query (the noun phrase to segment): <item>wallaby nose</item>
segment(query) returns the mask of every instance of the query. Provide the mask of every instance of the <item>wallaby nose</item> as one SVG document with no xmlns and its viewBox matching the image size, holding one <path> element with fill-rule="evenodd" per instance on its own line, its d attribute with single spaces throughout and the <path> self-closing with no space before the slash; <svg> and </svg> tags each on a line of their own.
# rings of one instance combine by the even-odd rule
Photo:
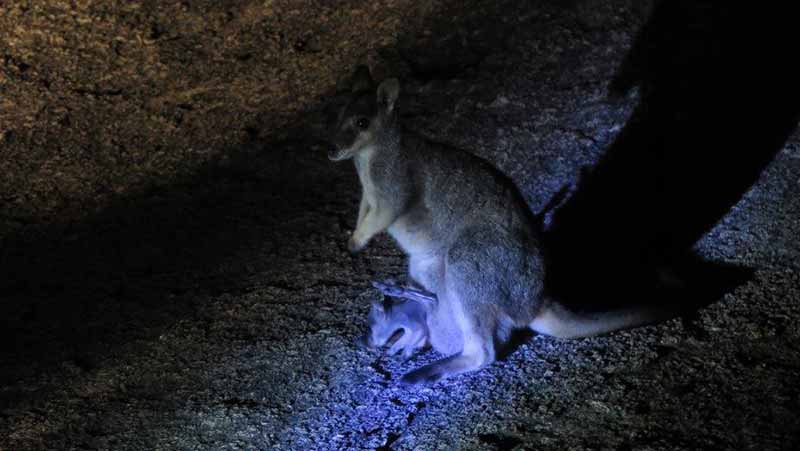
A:
<svg viewBox="0 0 800 451">
<path fill-rule="evenodd" d="M 368 348 L 372 347 L 369 342 L 369 338 L 367 334 L 360 336 L 356 337 L 354 341 L 357 346 L 360 347 L 364 348 Z"/>
<path fill-rule="evenodd" d="M 327 155 L 330 160 L 334 160 L 334 161 L 338 158 L 339 152 L 339 151 L 335 145 L 329 145 Z"/>
</svg>

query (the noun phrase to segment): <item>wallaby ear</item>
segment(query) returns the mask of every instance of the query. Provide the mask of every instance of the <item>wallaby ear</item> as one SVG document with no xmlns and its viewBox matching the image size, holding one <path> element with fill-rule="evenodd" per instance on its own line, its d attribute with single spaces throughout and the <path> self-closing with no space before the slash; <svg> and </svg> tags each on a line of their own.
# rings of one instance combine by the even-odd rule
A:
<svg viewBox="0 0 800 451">
<path fill-rule="evenodd" d="M 383 81 L 377 89 L 377 101 L 379 106 L 383 107 L 386 111 L 386 113 L 391 113 L 393 110 L 400 91 L 400 85 L 397 78 L 392 78 Z"/>
<path fill-rule="evenodd" d="M 356 70 L 352 78 L 351 89 L 353 93 L 372 89 L 375 83 L 371 76 L 369 69 L 366 65 L 359 65 Z"/>
</svg>

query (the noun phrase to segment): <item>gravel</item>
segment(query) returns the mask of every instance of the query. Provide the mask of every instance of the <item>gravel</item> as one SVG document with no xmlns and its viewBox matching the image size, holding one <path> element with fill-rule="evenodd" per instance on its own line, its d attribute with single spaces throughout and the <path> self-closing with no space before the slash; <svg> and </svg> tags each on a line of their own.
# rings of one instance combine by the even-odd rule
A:
<svg viewBox="0 0 800 451">
<path fill-rule="evenodd" d="M 624 128 L 641 98 L 638 92 L 610 99 L 607 88 L 649 14 L 643 2 L 616 0 L 560 2 L 411 2 L 383 0 L 329 6 L 324 2 L 170 2 L 111 2 L 65 12 L 55 0 L 0 6 L 0 35 L 17 41 L 0 40 L 0 140 L 2 144 L 0 334 L 0 450 L 232 450 L 236 449 L 515 450 L 657 450 L 732 449 L 787 450 L 800 448 L 800 303 L 800 134 L 792 134 L 752 188 L 694 247 L 706 260 L 753 268 L 752 277 L 718 296 L 691 321 L 678 320 L 594 338 L 566 341 L 535 335 L 491 367 L 423 388 L 407 389 L 397 383 L 401 374 L 441 357 L 429 350 L 404 361 L 358 346 L 371 300 L 379 295 L 369 282 L 405 274 L 405 260 L 390 239 L 382 235 L 357 257 L 346 252 L 347 233 L 354 227 L 360 186 L 351 164 L 331 164 L 319 139 L 354 64 L 368 62 L 377 76 L 399 75 L 403 81 L 402 114 L 410 128 L 488 158 L 517 183 L 534 212 L 565 185 L 578 183 L 582 167 L 596 165 Z M 122 55 L 111 72 L 103 54 L 115 49 Z M 86 18 L 104 26 L 81 27 Z M 91 55 L 97 66 L 80 63 Z"/>
</svg>

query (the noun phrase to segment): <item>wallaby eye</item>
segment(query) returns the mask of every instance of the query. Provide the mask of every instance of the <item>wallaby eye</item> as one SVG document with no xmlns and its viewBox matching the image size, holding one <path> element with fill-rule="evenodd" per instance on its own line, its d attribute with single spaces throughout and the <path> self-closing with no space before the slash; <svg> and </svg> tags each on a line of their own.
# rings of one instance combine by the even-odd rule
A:
<svg viewBox="0 0 800 451">
<path fill-rule="evenodd" d="M 369 124 L 368 118 L 362 117 L 357 120 L 356 124 L 361 130 L 368 128 Z"/>
</svg>

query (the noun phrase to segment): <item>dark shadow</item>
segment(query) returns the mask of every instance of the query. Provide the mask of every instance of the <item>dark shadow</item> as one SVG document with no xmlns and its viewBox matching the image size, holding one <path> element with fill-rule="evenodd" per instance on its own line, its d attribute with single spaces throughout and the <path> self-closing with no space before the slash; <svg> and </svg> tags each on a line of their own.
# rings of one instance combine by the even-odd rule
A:
<svg viewBox="0 0 800 451">
<path fill-rule="evenodd" d="M 284 244 L 332 229 L 330 223 L 300 220 L 301 216 L 317 211 L 335 223 L 337 210 L 349 211 L 351 200 L 342 196 L 338 202 L 329 188 L 356 183 L 346 169 L 331 167 L 322 148 L 316 146 L 316 140 L 298 129 L 292 142 L 249 142 L 228 152 L 229 160 L 224 164 L 212 163 L 183 182 L 123 199 L 83 222 L 65 226 L 33 226 L 21 234 L 5 237 L 0 248 L 0 355 L 0 385 L 44 372 L 49 368 L 67 363 L 89 372 L 117 349 L 138 340 L 156 337 L 163 328 L 203 310 L 202 296 L 223 293 L 236 293 L 253 289 L 253 274 L 268 273 L 296 261 L 296 251 Z M 306 183 L 312 177 L 316 184 Z"/>
<path fill-rule="evenodd" d="M 704 262 L 691 254 L 694 243 L 717 223 L 756 181 L 796 127 L 800 116 L 800 74 L 793 68 L 797 41 L 794 32 L 797 14 L 795 2 L 765 5 L 721 0 L 665 0 L 658 3 L 611 84 L 612 95 L 623 96 L 638 86 L 641 100 L 629 120 L 597 166 L 584 176 L 574 196 L 556 214 L 548 238 L 552 257 L 551 274 L 553 291 L 585 309 L 598 303 L 679 302 L 700 306 L 712 302 L 749 277 L 749 270 Z"/>
</svg>

